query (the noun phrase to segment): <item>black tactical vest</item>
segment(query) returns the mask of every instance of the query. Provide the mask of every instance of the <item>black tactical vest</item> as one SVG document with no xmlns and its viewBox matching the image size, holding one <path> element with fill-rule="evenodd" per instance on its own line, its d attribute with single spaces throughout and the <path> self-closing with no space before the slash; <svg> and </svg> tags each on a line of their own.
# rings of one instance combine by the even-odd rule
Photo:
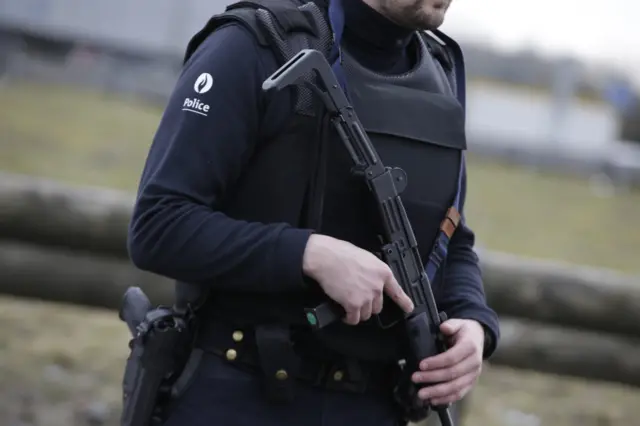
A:
<svg viewBox="0 0 640 426">
<path fill-rule="evenodd" d="M 344 63 L 350 98 L 362 122 L 385 165 L 401 167 L 407 172 L 409 183 L 403 199 L 424 259 L 428 256 L 442 221 L 456 194 L 462 153 L 466 148 L 464 128 L 464 109 L 453 95 L 456 85 L 451 73 L 451 60 L 444 46 L 426 33 L 417 33 L 413 43 L 419 59 L 414 69 L 404 75 L 384 76 L 364 68 L 345 50 Z M 305 88 L 299 86 L 296 90 L 295 107 L 288 125 L 278 137 L 259 146 L 242 177 L 225 203 L 224 212 L 232 218 L 263 222 L 285 222 L 295 226 L 324 230 L 321 223 L 323 213 L 338 211 L 330 206 L 332 200 L 323 198 L 324 191 L 338 188 L 355 200 L 369 200 L 344 207 L 343 214 L 356 217 L 373 208 L 373 197 L 362 183 L 354 180 L 350 173 L 352 165 L 346 152 L 329 125 L 320 102 Z M 191 40 L 185 58 L 185 63 L 204 39 L 219 27 L 230 22 L 240 23 L 251 30 L 261 45 L 272 47 L 281 65 L 304 48 L 317 49 L 329 56 L 332 35 L 324 11 L 314 3 L 301 0 L 275 1 L 253 0 L 230 5 L 225 13 L 213 17 L 204 29 Z M 247 294 L 215 293 L 209 298 L 206 310 L 235 324 L 277 323 L 304 324 L 303 307 L 312 307 L 322 300 L 321 292 L 301 289 L 299 294 L 260 295 L 258 300 L 248 300 Z M 372 223 L 370 235 L 362 247 L 376 252 L 379 247 L 376 223 Z M 332 330 L 338 341 L 351 339 L 359 326 Z M 255 193 L 272 200 L 268 205 L 256 205 Z M 326 157 L 332 158 L 331 170 L 326 169 Z M 178 285 L 179 294 L 188 287 Z"/>
</svg>

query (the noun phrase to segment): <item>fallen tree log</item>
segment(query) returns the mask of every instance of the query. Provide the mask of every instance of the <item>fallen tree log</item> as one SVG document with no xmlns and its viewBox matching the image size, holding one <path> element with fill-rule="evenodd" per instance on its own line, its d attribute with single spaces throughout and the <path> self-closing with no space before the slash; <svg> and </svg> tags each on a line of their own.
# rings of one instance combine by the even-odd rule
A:
<svg viewBox="0 0 640 426">
<path fill-rule="evenodd" d="M 127 227 L 130 220 L 134 198 L 130 193 L 102 188 L 77 187 L 35 177 L 2 173 L 0 177 L 0 237 L 45 245 L 60 246 L 96 253 L 123 257 L 127 256 L 126 247 Z"/>
<path fill-rule="evenodd" d="M 120 260 L 95 258 L 85 255 L 5 242 L 0 244 L 0 285 L 3 293 L 20 297 L 119 310 L 122 295 L 128 286 L 141 286 L 155 304 L 171 302 L 173 287 L 171 281 L 155 275 L 138 271 L 126 262 Z M 494 364 L 546 372 L 621 383 L 640 387 L 640 341 L 591 332 L 579 331 L 517 320 L 510 318 L 502 318 L 502 337 L 499 348 L 492 360 Z"/>
<path fill-rule="evenodd" d="M 99 258 L 84 254 L 61 250 L 55 250 L 17 243 L 0 243 L 0 293 L 28 298 L 111 309 L 119 309 L 123 294 L 129 286 L 137 286 L 142 288 L 154 303 L 169 303 L 173 294 L 173 285 L 171 281 L 159 276 L 138 270 L 123 260 Z"/>
<path fill-rule="evenodd" d="M 523 259 L 513 255 L 493 252 L 489 253 L 480 252 L 480 256 L 487 297 L 490 305 L 502 315 L 520 317 L 572 327 L 618 334 L 640 337 L 640 277 L 625 276 L 611 271 L 542 260 Z"/>
<path fill-rule="evenodd" d="M 491 359 L 492 364 L 549 373 L 620 383 L 640 387 L 640 339 L 625 338 L 596 332 L 581 331 L 508 318 L 502 318 L 501 323 L 501 341 L 498 349 Z"/>
<path fill-rule="evenodd" d="M 629 277 L 610 271 L 546 261 L 536 261 L 493 252 L 481 252 L 480 256 L 485 282 L 485 288 L 490 304 L 499 314 L 517 316 L 569 326 L 625 335 L 640 336 L 640 277 Z M 59 247 L 116 257 L 126 257 L 126 234 L 134 197 L 127 193 L 99 188 L 80 188 L 34 177 L 0 174 L 0 237 L 42 245 Z"/>
</svg>

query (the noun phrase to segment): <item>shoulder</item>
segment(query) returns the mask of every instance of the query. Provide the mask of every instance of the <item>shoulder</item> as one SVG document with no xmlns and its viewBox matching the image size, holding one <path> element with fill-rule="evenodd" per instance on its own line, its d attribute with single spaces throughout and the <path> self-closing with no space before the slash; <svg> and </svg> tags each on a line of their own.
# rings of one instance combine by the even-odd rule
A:
<svg viewBox="0 0 640 426">
<path fill-rule="evenodd" d="M 193 52 L 186 61 L 184 65 L 185 71 L 192 67 L 196 67 L 204 63 L 227 69 L 231 72 L 245 72 L 249 70 L 258 70 L 274 62 L 272 52 L 260 45 L 253 33 L 241 24 L 233 23 L 228 23 L 205 36 L 197 46 L 193 48 Z"/>
<path fill-rule="evenodd" d="M 252 31 L 240 23 L 230 22 L 219 27 L 214 31 L 206 34 L 195 47 L 183 66 L 179 79 L 179 84 L 192 85 L 203 75 L 211 76 L 210 80 L 216 81 L 216 92 L 206 96 L 224 96 L 228 102 L 238 102 L 241 98 L 254 99 L 258 102 L 259 108 L 262 112 L 273 96 L 262 91 L 262 82 L 278 68 L 277 59 L 273 51 L 269 48 L 259 43 Z"/>
<path fill-rule="evenodd" d="M 268 135 L 277 132 L 285 121 L 291 106 L 291 94 L 289 90 L 271 94 L 262 90 L 262 83 L 278 68 L 276 56 L 269 47 L 262 46 L 251 31 L 240 23 L 230 22 L 216 28 L 215 31 L 201 32 L 195 37 L 202 37 L 196 45 L 189 45 L 193 49 L 186 60 L 175 87 L 171 103 L 167 107 L 167 111 L 184 112 L 185 105 L 195 104 L 198 108 L 206 108 L 207 121 L 198 113 L 188 115 L 190 119 L 184 123 L 198 122 L 215 129 L 244 128 L 258 129 Z"/>
</svg>

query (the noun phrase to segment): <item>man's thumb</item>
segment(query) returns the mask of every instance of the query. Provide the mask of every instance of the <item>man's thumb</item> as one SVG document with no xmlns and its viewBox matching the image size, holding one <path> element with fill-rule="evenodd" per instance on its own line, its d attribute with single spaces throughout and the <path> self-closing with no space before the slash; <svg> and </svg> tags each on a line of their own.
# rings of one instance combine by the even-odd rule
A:
<svg viewBox="0 0 640 426">
<path fill-rule="evenodd" d="M 456 334 L 464 325 L 464 321 L 459 319 L 449 319 L 441 324 L 440 329 L 443 334 L 447 336 L 451 336 Z"/>
</svg>

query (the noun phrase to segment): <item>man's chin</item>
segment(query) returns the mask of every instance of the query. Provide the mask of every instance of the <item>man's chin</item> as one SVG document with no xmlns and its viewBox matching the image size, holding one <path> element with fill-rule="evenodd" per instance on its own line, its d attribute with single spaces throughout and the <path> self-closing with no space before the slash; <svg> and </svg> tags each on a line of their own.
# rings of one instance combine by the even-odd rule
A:
<svg viewBox="0 0 640 426">
<path fill-rule="evenodd" d="M 432 11 L 423 21 L 420 29 L 425 30 L 435 30 L 439 28 L 444 22 L 446 12 L 446 8 L 441 11 L 437 10 Z"/>
</svg>

